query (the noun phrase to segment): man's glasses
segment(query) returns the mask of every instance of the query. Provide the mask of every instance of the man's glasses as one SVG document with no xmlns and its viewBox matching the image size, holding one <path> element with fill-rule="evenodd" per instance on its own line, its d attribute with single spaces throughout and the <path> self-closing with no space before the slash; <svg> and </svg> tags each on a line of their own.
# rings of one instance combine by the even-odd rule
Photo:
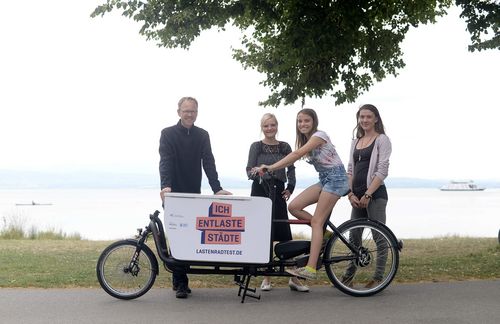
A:
<svg viewBox="0 0 500 324">
<path fill-rule="evenodd" d="M 186 115 L 190 114 L 192 115 L 197 114 L 198 111 L 196 110 L 181 110 L 181 112 L 180 110 L 181 114 Z"/>
</svg>

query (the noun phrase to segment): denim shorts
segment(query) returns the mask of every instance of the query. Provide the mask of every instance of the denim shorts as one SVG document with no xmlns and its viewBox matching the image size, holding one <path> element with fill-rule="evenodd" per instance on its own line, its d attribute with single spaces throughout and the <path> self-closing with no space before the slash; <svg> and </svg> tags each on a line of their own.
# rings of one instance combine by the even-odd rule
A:
<svg viewBox="0 0 500 324">
<path fill-rule="evenodd" d="M 336 195 L 340 197 L 345 196 L 349 192 L 348 179 L 344 166 L 340 165 L 328 170 L 322 171 L 319 172 L 319 180 L 318 184 L 320 185 L 322 190 Z"/>
</svg>

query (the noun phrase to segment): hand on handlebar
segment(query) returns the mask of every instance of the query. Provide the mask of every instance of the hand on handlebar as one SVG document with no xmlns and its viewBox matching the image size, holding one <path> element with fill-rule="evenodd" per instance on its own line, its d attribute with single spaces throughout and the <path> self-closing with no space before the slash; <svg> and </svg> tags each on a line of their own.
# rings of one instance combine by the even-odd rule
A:
<svg viewBox="0 0 500 324">
<path fill-rule="evenodd" d="M 256 167 L 252 168 L 252 174 L 259 175 L 261 177 L 267 172 L 271 172 L 268 170 L 270 166 L 263 164 L 258 167 Z"/>
<path fill-rule="evenodd" d="M 258 167 L 253 167 L 252 169 L 251 167 L 250 173 L 249 171 L 250 177 L 251 179 L 255 179 L 255 178 L 258 174 Z"/>
</svg>

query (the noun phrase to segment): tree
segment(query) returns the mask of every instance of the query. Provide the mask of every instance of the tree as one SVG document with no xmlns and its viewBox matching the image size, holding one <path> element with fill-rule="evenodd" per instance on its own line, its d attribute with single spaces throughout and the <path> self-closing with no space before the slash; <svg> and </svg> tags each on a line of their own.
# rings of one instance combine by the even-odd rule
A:
<svg viewBox="0 0 500 324">
<path fill-rule="evenodd" d="M 405 66 L 400 45 L 409 29 L 423 24 L 434 23 L 437 17 L 445 15 L 453 0 L 258 0 L 152 0 L 148 1 L 132 0 L 125 1 L 109 0 L 104 4 L 97 6 L 91 17 L 101 16 L 114 10 L 119 10 L 125 16 L 141 23 L 140 33 L 150 40 L 158 41 L 159 46 L 188 48 L 193 41 L 201 32 L 215 27 L 222 31 L 231 24 L 242 31 L 242 48 L 234 49 L 233 56 L 246 68 L 252 68 L 264 74 L 266 78 L 260 83 L 272 90 L 270 96 L 260 104 L 270 106 L 293 104 L 300 99 L 330 95 L 336 99 L 336 104 L 353 101 L 376 82 L 390 75 L 396 76 L 399 70 Z M 499 22 L 500 6 L 499 1 L 478 0 L 456 0 L 456 5 L 463 7 L 462 15 L 467 21 L 472 40 L 471 51 L 499 47 Z M 494 31 L 494 38 L 484 41 L 485 34 Z"/>
<path fill-rule="evenodd" d="M 472 45 L 469 46 L 469 51 L 473 52 L 476 50 L 480 51 L 487 49 L 500 49 L 500 1 L 498 0 L 493 1 L 481 0 L 456 0 L 456 5 L 462 7 L 461 17 L 466 19 L 468 31 L 471 33 L 471 37 Z M 488 40 L 486 35 L 493 32 L 493 36 Z"/>
</svg>

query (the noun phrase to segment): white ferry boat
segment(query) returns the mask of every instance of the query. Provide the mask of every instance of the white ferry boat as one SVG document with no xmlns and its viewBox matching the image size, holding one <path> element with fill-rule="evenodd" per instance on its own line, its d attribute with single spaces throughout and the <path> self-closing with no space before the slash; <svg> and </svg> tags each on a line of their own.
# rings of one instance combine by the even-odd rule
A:
<svg viewBox="0 0 500 324">
<path fill-rule="evenodd" d="M 472 180 L 470 181 L 452 181 L 448 184 L 441 187 L 440 190 L 445 191 L 482 191 L 486 189 L 483 187 L 478 187 Z"/>
</svg>

